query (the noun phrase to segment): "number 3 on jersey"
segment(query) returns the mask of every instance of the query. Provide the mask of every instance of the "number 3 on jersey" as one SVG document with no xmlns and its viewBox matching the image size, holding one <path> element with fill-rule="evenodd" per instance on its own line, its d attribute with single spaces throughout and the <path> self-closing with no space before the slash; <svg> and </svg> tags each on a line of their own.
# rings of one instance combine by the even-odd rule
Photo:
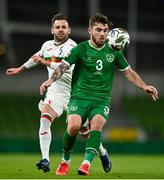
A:
<svg viewBox="0 0 164 180">
<path fill-rule="evenodd" d="M 96 70 L 100 71 L 101 70 L 103 69 L 102 59 L 101 61 L 100 59 L 96 61 Z"/>
</svg>

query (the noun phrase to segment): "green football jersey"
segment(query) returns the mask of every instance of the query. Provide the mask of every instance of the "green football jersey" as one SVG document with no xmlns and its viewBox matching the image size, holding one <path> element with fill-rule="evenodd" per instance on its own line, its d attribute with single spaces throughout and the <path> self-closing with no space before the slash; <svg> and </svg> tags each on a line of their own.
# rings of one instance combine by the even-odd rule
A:
<svg viewBox="0 0 164 180">
<path fill-rule="evenodd" d="M 105 101 L 110 99 L 110 97 L 112 86 L 114 75 L 115 68 L 116 66 L 122 71 L 126 70 L 129 66 L 129 65 L 121 51 L 112 50 L 109 46 L 107 42 L 104 46 L 100 48 L 96 48 L 89 42 L 91 41 L 85 41 L 76 46 L 66 58 L 65 56 L 64 62 L 69 63 L 69 65 L 75 64 L 75 67 L 73 72 L 72 83 L 71 94 L 71 98 L 77 98 L 90 100 L 97 101 Z"/>
</svg>

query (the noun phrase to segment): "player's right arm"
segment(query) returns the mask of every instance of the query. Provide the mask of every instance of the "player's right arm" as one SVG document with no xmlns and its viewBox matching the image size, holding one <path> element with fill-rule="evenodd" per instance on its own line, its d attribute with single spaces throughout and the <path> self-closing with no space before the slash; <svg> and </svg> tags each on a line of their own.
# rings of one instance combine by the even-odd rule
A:
<svg viewBox="0 0 164 180">
<path fill-rule="evenodd" d="M 37 65 L 39 65 L 33 61 L 31 57 L 28 61 L 19 67 L 15 68 L 10 68 L 6 70 L 6 74 L 9 75 L 14 75 L 18 74 L 27 69 L 29 69 L 35 67 Z"/>
<path fill-rule="evenodd" d="M 41 59 L 44 53 L 45 45 L 46 47 L 47 42 L 45 42 L 42 46 L 40 50 L 32 56 L 29 60 L 19 67 L 15 68 L 10 68 L 6 70 L 6 74 L 9 75 L 14 75 L 18 74 L 27 69 L 30 69 L 38 65 L 40 63 L 36 62 L 35 61 L 36 58 L 40 59 L 39 58 Z"/>
<path fill-rule="evenodd" d="M 28 69 L 32 68 L 38 65 L 37 63 L 33 61 L 32 56 L 29 60 L 19 67 L 15 68 L 10 68 L 6 70 L 6 74 L 9 75 L 14 75 L 18 74 L 27 69 Z"/>
<path fill-rule="evenodd" d="M 17 68 L 10 68 L 6 70 L 6 74 L 9 75 L 15 75 L 20 73 L 26 69 L 23 65 Z"/>
</svg>

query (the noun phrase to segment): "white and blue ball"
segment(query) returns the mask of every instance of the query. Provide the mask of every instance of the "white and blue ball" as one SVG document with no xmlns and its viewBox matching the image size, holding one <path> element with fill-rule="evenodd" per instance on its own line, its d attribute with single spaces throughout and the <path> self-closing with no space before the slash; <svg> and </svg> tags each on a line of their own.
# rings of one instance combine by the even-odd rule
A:
<svg viewBox="0 0 164 180">
<path fill-rule="evenodd" d="M 125 29 L 121 28 L 115 28 L 113 29 L 109 32 L 107 37 L 108 39 L 108 43 L 110 46 L 111 47 L 116 50 L 120 50 L 122 51 L 124 50 L 129 46 L 130 42 L 130 38 L 129 34 Z"/>
</svg>

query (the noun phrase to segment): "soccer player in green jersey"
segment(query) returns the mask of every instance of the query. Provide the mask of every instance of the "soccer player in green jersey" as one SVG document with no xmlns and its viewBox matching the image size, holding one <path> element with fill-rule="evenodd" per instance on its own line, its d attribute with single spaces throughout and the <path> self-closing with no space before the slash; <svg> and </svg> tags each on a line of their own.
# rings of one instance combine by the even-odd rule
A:
<svg viewBox="0 0 164 180">
<path fill-rule="evenodd" d="M 101 14 L 97 13 L 90 18 L 88 31 L 90 36 L 90 40 L 81 43 L 74 48 L 73 48 L 71 52 L 62 62 L 56 69 L 52 77 L 41 85 L 40 90 L 42 95 L 49 85 L 54 81 L 60 78 L 65 71 L 73 64 L 75 64 L 75 67 L 73 73 L 71 88 L 71 95 L 68 107 L 67 128 L 64 135 L 64 151 L 61 162 L 58 167 L 56 171 L 56 175 L 66 175 L 69 170 L 71 159 L 70 155 L 74 145 L 77 134 L 82 125 L 88 116 L 90 123 L 90 136 L 87 140 L 85 155 L 84 159 L 78 171 L 79 175 L 89 175 L 89 169 L 95 155 L 98 151 L 101 139 L 101 132 L 106 122 L 109 118 L 110 111 L 111 95 L 112 84 L 114 75 L 115 67 L 117 67 L 129 81 L 150 95 L 154 100 L 158 100 L 158 92 L 156 88 L 150 85 L 147 85 L 141 78 L 130 66 L 126 60 L 122 52 L 111 49 L 106 41 L 108 32 L 111 27 L 111 25 L 107 17 Z"/>
</svg>

